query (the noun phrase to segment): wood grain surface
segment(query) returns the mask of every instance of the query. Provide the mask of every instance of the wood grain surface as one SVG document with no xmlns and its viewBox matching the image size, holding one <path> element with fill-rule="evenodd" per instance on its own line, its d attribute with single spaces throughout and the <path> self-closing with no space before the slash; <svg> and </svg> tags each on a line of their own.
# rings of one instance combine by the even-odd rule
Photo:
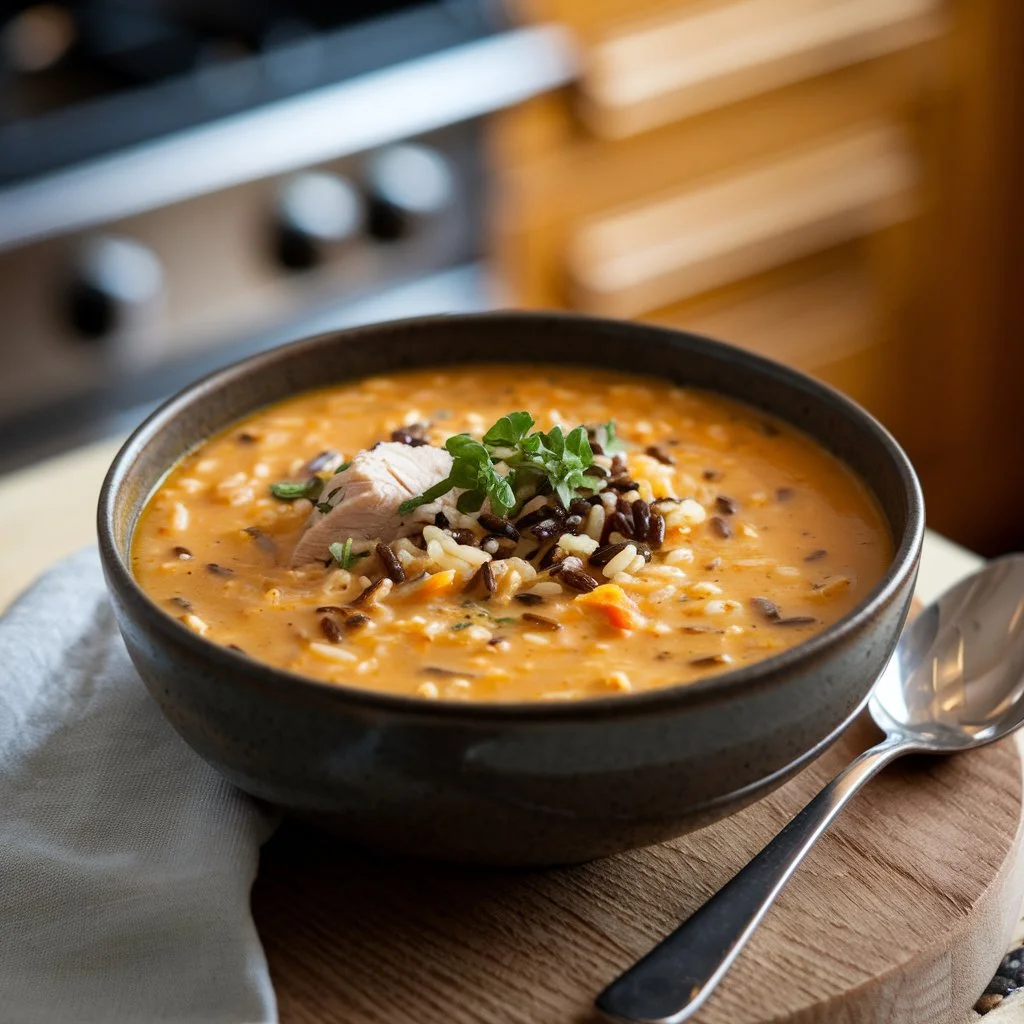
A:
<svg viewBox="0 0 1024 1024">
<path fill-rule="evenodd" d="M 594 994 L 711 894 L 760 848 L 823 783 L 876 738 L 871 723 L 856 724 L 828 753 L 775 793 L 727 820 L 670 843 L 579 867 L 548 871 L 494 872 L 383 859 L 353 850 L 337 840 L 288 823 L 266 848 L 254 896 L 254 913 L 267 953 L 284 1024 L 392 1024 L 578 1024 L 595 1020 L 591 1007 Z M 859 796 L 809 857 L 719 989 L 696 1019 L 703 1024 L 761 1024 L 772 1021 L 842 1024 L 963 1024 L 1007 946 L 1024 890 L 1021 862 L 1021 758 L 1011 741 L 947 760 L 906 760 L 889 769 Z"/>
</svg>

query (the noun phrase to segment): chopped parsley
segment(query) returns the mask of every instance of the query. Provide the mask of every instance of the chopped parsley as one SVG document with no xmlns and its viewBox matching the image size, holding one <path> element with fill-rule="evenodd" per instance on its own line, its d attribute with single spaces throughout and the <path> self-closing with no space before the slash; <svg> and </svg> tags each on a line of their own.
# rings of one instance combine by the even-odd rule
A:
<svg viewBox="0 0 1024 1024">
<path fill-rule="evenodd" d="M 617 436 L 615 422 L 609 420 L 607 423 L 597 424 L 589 429 L 590 440 L 601 448 L 607 455 L 625 451 L 625 446 Z"/>
<path fill-rule="evenodd" d="M 451 631 L 460 631 L 465 629 L 472 625 L 472 621 L 460 621 L 451 626 Z"/>
<path fill-rule="evenodd" d="M 366 551 L 354 553 L 352 552 L 353 540 L 350 536 L 344 543 L 336 542 L 329 545 L 329 551 L 332 557 L 339 567 L 346 570 L 351 568 L 359 560 L 365 557 L 370 553 Z"/>
<path fill-rule="evenodd" d="M 283 501 L 292 501 L 304 498 L 315 500 L 321 493 L 323 486 L 322 478 L 315 476 L 311 476 L 303 481 L 279 481 L 270 484 L 270 490 L 273 496 Z"/>
<path fill-rule="evenodd" d="M 586 473 L 594 458 L 586 427 L 578 426 L 566 434 L 557 424 L 548 432 L 530 430 L 535 422 L 530 412 L 520 411 L 500 417 L 479 442 L 466 433 L 450 436 L 444 445 L 454 460 L 449 476 L 420 495 L 399 505 L 399 513 L 404 515 L 421 505 L 435 500 L 456 487 L 463 490 L 457 501 L 458 511 L 474 514 L 488 499 L 493 513 L 503 517 L 514 511 L 546 482 L 566 509 L 580 491 L 592 492 L 601 488 L 601 478 Z M 614 425 L 602 425 L 606 437 L 614 438 Z M 502 474 L 495 468 L 500 464 L 505 468 Z"/>
</svg>

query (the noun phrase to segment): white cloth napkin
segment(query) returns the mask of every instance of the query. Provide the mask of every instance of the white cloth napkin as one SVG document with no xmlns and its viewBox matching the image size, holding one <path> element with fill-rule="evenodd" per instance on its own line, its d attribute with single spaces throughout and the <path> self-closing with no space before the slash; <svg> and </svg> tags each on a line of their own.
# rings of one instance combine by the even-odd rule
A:
<svg viewBox="0 0 1024 1024">
<path fill-rule="evenodd" d="M 162 717 L 130 663 L 108 604 L 96 552 L 84 551 L 60 564 L 26 592 L 0 621 L 0 1019 L 7 1024 L 77 1024 L 131 1022 L 275 1022 L 276 1006 L 266 962 L 249 909 L 249 892 L 257 870 L 259 848 L 276 824 L 272 816 L 227 783 L 184 744 Z"/>
</svg>

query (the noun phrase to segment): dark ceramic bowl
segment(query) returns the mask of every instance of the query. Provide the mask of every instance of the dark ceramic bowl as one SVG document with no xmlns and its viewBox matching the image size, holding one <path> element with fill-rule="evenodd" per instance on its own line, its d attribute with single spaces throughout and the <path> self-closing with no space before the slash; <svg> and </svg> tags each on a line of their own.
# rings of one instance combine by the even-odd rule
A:
<svg viewBox="0 0 1024 1024">
<path fill-rule="evenodd" d="M 196 751 L 243 790 L 335 829 L 361 844 L 406 854 L 508 865 L 538 865 L 581 861 L 667 839 L 732 812 L 776 786 L 830 743 L 857 712 L 894 647 L 912 597 L 923 533 L 923 503 L 918 483 L 907 457 L 879 424 L 849 400 L 802 375 L 744 351 L 696 336 L 650 326 L 544 313 L 499 313 L 410 320 L 324 335 L 254 357 L 196 383 L 153 414 L 126 443 L 109 470 L 100 498 L 98 524 L 102 560 L 121 632 L 144 683 L 173 726 Z M 616 367 L 716 391 L 772 412 L 815 437 L 861 475 L 883 508 L 898 552 L 868 599 L 835 625 L 800 645 L 752 666 L 676 687 L 573 703 L 437 703 L 317 682 L 265 664 L 200 638 L 154 604 L 131 578 L 129 552 L 134 526 L 149 494 L 182 453 L 249 412 L 309 388 L 384 371 L 440 364 L 510 360 Z"/>
</svg>

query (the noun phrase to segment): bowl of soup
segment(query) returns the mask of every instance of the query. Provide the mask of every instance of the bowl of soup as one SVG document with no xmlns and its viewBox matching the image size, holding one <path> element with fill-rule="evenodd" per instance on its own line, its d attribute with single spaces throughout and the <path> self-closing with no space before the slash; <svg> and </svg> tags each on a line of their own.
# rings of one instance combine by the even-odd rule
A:
<svg viewBox="0 0 1024 1024">
<path fill-rule="evenodd" d="M 815 380 L 724 343 L 658 327 L 556 314 L 507 312 L 402 321 L 324 335 L 259 355 L 207 377 L 169 401 L 133 434 L 110 468 L 98 506 L 101 557 L 121 632 L 141 678 L 171 724 L 199 754 L 247 792 L 381 851 L 463 861 L 522 866 L 576 862 L 667 839 L 732 812 L 780 783 L 832 741 L 858 711 L 894 647 L 911 599 L 923 533 L 923 504 L 914 471 L 896 442 L 863 409 Z"/>
</svg>

